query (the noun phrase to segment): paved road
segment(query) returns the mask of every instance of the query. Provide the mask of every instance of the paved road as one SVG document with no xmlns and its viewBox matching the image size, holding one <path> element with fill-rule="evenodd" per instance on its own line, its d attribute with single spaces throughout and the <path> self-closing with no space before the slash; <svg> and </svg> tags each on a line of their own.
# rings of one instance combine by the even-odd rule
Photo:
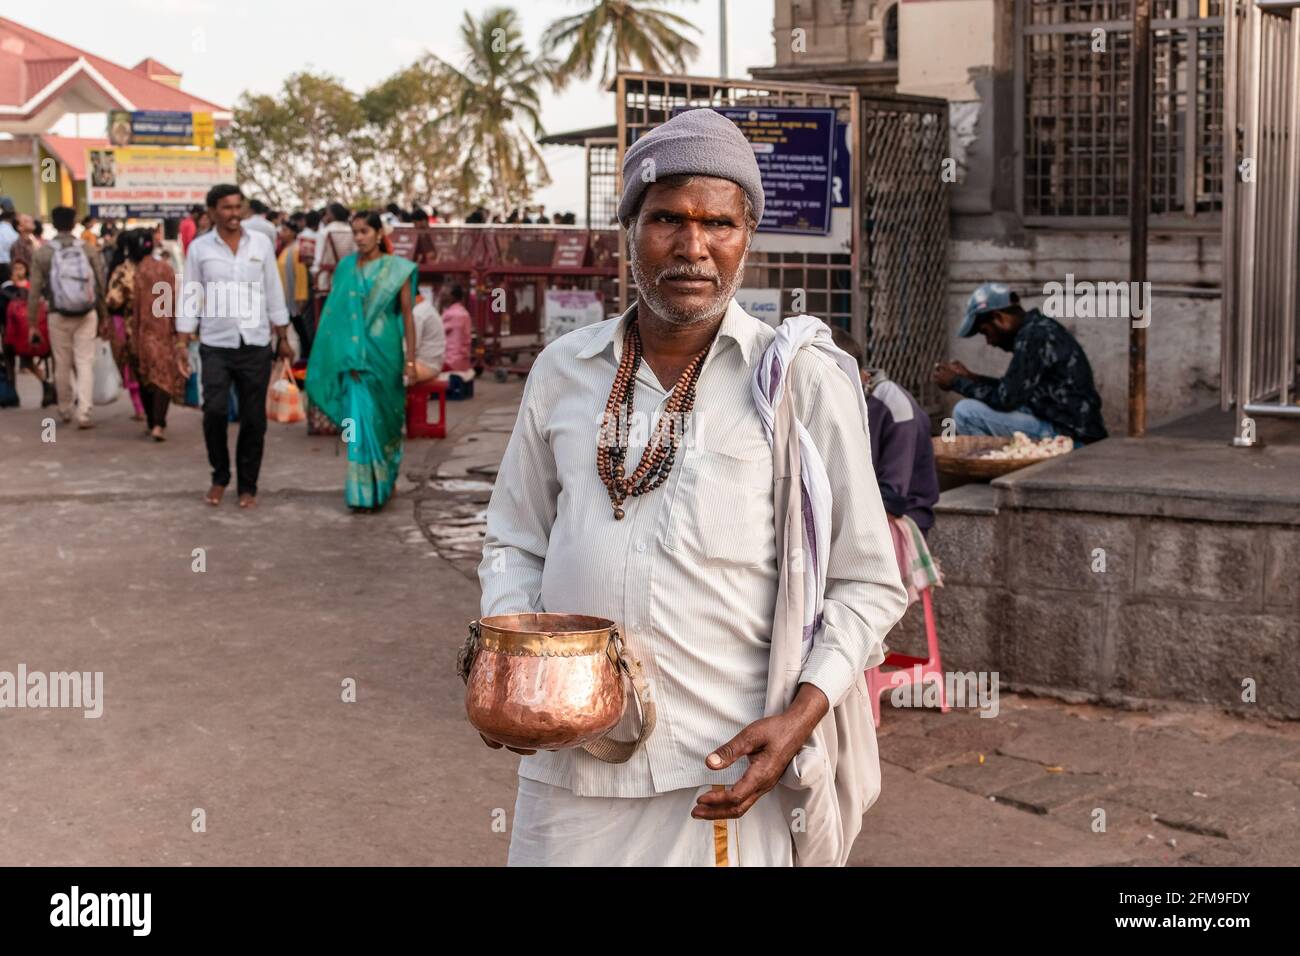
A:
<svg viewBox="0 0 1300 956">
<path fill-rule="evenodd" d="M 401 495 L 379 516 L 352 516 L 340 496 L 344 462 L 329 438 L 307 438 L 301 426 L 271 426 L 260 508 L 251 513 L 199 502 L 207 478 L 197 412 L 174 410 L 171 441 L 161 446 L 144 439 L 124 400 L 103 410 L 95 431 L 59 430 L 54 444 L 40 442 L 40 412 L 30 408 L 0 413 L 0 671 L 103 671 L 103 717 L 88 720 L 73 710 L 0 710 L 0 864 L 500 864 L 505 857 L 516 757 L 485 749 L 465 723 L 452 662 L 467 620 L 477 613 L 475 539 L 520 388 L 481 381 L 474 401 L 450 405 L 451 438 L 409 445 Z M 995 720 L 964 712 L 887 711 L 881 731 L 885 789 L 853 854 L 859 864 L 1293 864 L 1300 855 L 1300 728 L 1197 711 L 1126 712 L 1004 694 Z M 1092 829 L 1098 807 L 1106 811 L 1105 832 Z M 355 681 L 356 702 L 342 700 L 348 680 Z M 194 571 L 195 548 L 203 549 L 205 571 Z M 194 832 L 195 810 L 203 810 L 205 832 Z"/>
<path fill-rule="evenodd" d="M 495 808 L 513 809 L 513 759 L 487 750 L 465 724 L 454 660 L 465 622 L 477 613 L 477 590 L 457 567 L 441 558 L 412 517 L 428 470 L 449 445 L 425 441 L 409 446 L 401 495 L 378 516 L 352 516 L 341 495 L 345 457 L 335 457 L 331 438 L 309 438 L 301 426 L 271 425 L 260 507 L 251 513 L 238 510 L 231 495 L 219 510 L 201 504 L 207 476 L 197 412 L 173 410 L 170 441 L 160 445 L 143 438 L 123 399 L 102 411 L 95 431 L 59 430 L 52 445 L 40 442 L 40 413 L 30 408 L 0 412 L 0 670 L 104 672 L 104 716 L 92 720 L 70 710 L 0 710 L 0 864 L 504 863 L 507 836 L 493 830 Z M 482 397 L 450 408 L 452 428 L 490 403 Z M 517 399 L 518 383 L 479 391 Z M 342 701 L 344 680 L 356 681 L 356 703 Z M 205 811 L 206 833 L 193 832 L 194 810 Z M 195 548 L 204 548 L 205 572 L 193 571 Z"/>
</svg>

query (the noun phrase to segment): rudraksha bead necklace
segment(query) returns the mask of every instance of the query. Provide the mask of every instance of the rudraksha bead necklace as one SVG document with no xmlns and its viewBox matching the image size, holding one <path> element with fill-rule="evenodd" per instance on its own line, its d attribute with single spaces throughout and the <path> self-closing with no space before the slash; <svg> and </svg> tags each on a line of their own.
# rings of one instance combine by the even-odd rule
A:
<svg viewBox="0 0 1300 956">
<path fill-rule="evenodd" d="M 633 319 L 627 323 L 620 362 L 604 413 L 597 449 L 598 474 L 609 494 L 615 519 L 626 516 L 622 504 L 628 497 L 642 495 L 660 486 L 670 474 L 678 448 L 683 438 L 687 419 L 693 409 L 698 379 L 711 343 L 694 356 L 673 387 L 635 471 L 629 476 L 624 476 L 628 449 L 626 427 L 633 417 L 636 376 L 642 360 L 642 346 L 637 321 Z"/>
</svg>

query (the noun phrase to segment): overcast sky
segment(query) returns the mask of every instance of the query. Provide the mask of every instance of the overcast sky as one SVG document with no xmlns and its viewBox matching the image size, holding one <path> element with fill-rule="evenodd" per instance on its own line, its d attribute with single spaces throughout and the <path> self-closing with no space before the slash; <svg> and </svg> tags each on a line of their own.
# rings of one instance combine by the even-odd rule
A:
<svg viewBox="0 0 1300 956">
<path fill-rule="evenodd" d="M 5 2 L 5 15 L 47 34 L 129 67 L 150 55 L 183 75 L 182 85 L 188 92 L 231 107 L 243 92 L 273 93 L 290 73 L 309 67 L 334 74 L 355 92 L 363 90 L 429 50 L 460 65 L 459 27 L 466 9 L 476 16 L 496 3 L 455 0 L 314 0 L 107 0 L 41 0 L 20 5 Z M 773 0 L 728 0 L 730 75 L 746 76 L 749 68 L 773 63 Z M 548 133 L 614 122 L 613 98 L 594 81 L 572 84 L 561 94 L 543 91 L 543 122 Z M 550 146 L 543 152 L 554 182 L 536 196 L 550 211 L 572 209 L 582 215 L 584 192 L 582 149 Z M 700 55 L 690 68 L 694 75 L 717 75 L 719 68 L 719 0 L 683 0 L 668 8 L 695 21 Z M 542 32 L 553 20 L 589 7 L 587 0 L 520 0 L 508 4 L 520 12 L 528 47 L 535 52 Z M 103 135 L 102 117 L 82 117 L 81 135 Z M 58 127 L 60 134 L 74 132 L 70 118 Z"/>
</svg>

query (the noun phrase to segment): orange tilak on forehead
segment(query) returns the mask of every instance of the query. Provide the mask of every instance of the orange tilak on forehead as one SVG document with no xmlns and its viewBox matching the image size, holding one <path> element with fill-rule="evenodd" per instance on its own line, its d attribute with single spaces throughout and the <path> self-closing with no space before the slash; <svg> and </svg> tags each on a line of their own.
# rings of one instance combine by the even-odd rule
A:
<svg viewBox="0 0 1300 956">
<path fill-rule="evenodd" d="M 644 202 L 644 211 L 650 214 L 666 213 L 692 220 L 730 219 L 741 225 L 744 220 L 744 207 L 743 192 L 738 185 L 730 181 L 707 177 L 701 177 L 683 185 L 653 184 L 647 192 Z"/>
</svg>

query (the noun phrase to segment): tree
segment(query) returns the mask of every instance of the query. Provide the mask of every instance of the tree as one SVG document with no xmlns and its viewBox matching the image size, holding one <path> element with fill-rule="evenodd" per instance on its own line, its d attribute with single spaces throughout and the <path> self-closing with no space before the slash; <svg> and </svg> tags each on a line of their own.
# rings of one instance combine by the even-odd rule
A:
<svg viewBox="0 0 1300 956">
<path fill-rule="evenodd" d="M 244 94 L 236 107 L 226 143 L 237 153 L 241 184 L 280 209 L 321 204 L 337 199 L 352 207 L 375 207 L 396 200 L 403 205 L 459 201 L 459 130 L 452 96 L 458 91 L 447 71 L 437 64 L 422 62 L 408 66 L 357 97 L 333 77 L 302 72 L 288 78 L 278 96 Z"/>
<path fill-rule="evenodd" d="M 543 135 L 540 113 L 539 89 L 550 80 L 553 64 L 544 58 L 532 58 L 524 46 L 517 14 L 510 8 L 498 7 L 487 9 L 478 22 L 466 11 L 460 32 L 467 53 L 461 70 L 430 55 L 430 70 L 436 65 L 448 71 L 455 90 L 455 111 L 439 123 L 440 133 L 453 122 L 459 122 L 461 157 L 457 186 L 461 195 L 475 201 L 487 200 L 502 210 L 526 201 L 534 188 L 548 184 L 549 175 L 534 138 Z"/>
<path fill-rule="evenodd" d="M 678 30 L 687 29 L 700 32 L 691 22 L 678 14 L 660 9 L 666 0 L 585 0 L 591 5 L 587 11 L 559 19 L 548 27 L 541 40 L 546 55 L 558 54 L 566 46 L 569 51 L 555 70 L 556 85 L 562 86 L 573 78 L 590 79 L 598 60 L 601 64 L 600 84 L 606 85 L 616 72 L 625 70 L 635 61 L 644 71 L 656 73 L 685 72 L 688 62 L 699 54 L 698 46 Z"/>
<path fill-rule="evenodd" d="M 279 96 L 243 94 L 233 111 L 233 123 L 226 137 L 239 159 L 239 175 L 245 186 L 265 196 L 270 205 L 282 207 L 338 199 L 349 204 L 364 191 L 360 173 L 372 150 L 366 135 L 366 117 L 355 96 L 334 77 L 302 71 L 287 78 Z"/>
<path fill-rule="evenodd" d="M 427 60 L 407 67 L 368 91 L 359 99 L 369 132 L 370 152 L 362 177 L 368 189 L 378 189 L 386 202 L 395 201 L 405 208 L 413 204 L 456 205 L 468 198 L 460 195 L 458 169 L 460 158 L 461 122 L 453 110 L 457 87 L 450 74 L 439 64 Z"/>
</svg>

